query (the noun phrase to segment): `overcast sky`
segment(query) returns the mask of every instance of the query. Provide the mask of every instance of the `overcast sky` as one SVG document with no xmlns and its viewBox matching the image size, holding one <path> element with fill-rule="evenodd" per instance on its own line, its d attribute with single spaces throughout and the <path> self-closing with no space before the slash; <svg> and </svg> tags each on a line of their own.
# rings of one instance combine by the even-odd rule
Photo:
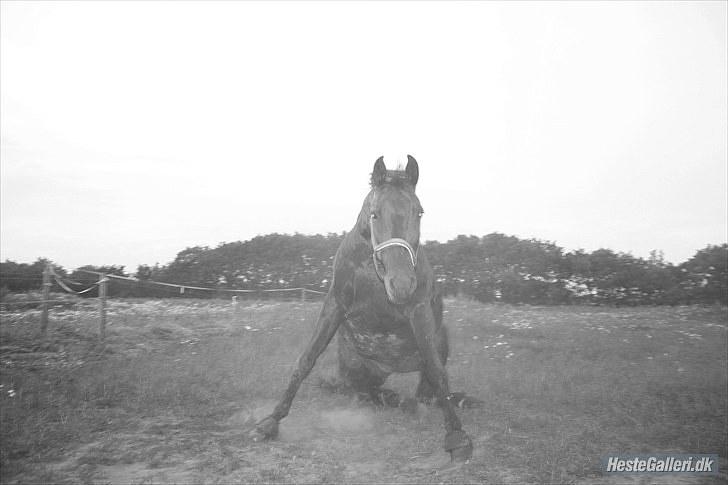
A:
<svg viewBox="0 0 728 485">
<path fill-rule="evenodd" d="M 249 239 L 261 233 L 337 233 L 351 228 L 368 189 L 368 175 L 380 154 L 391 168 L 411 153 L 420 163 L 419 195 L 425 209 L 421 237 L 445 241 L 461 234 L 501 233 L 550 240 L 568 249 L 606 247 L 640 256 L 661 248 L 669 261 L 680 263 L 708 244 L 722 244 L 727 238 L 727 113 L 726 2 L 643 3 L 351 2 L 292 3 L 96 2 L 4 2 L 0 3 L 1 186 L 0 199 L 1 258 L 29 263 L 42 255 L 70 269 L 83 264 L 166 264 L 184 247 Z"/>
</svg>

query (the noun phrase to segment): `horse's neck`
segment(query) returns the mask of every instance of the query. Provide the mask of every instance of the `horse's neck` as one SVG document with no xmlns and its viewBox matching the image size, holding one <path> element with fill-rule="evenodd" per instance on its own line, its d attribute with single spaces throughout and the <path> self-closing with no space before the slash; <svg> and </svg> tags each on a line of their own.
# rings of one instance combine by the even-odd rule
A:
<svg viewBox="0 0 728 485">
<path fill-rule="evenodd" d="M 370 259 L 373 249 L 370 238 L 369 215 L 369 211 L 368 207 L 369 201 L 369 196 L 367 196 L 353 228 L 345 237 L 339 250 L 340 256 L 346 259 L 361 260 Z"/>
<path fill-rule="evenodd" d="M 353 237 L 360 237 L 366 244 L 371 245 L 369 207 L 371 196 L 372 198 L 372 193 L 370 192 L 365 199 L 357 219 L 353 233 Z"/>
</svg>

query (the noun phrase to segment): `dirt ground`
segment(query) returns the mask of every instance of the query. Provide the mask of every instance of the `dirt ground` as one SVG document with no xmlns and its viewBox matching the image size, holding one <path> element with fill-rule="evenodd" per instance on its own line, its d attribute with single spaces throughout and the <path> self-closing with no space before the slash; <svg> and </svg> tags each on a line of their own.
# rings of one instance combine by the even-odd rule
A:
<svg viewBox="0 0 728 485">
<path fill-rule="evenodd" d="M 3 483 L 518 483 L 726 483 L 726 309 L 698 307 L 635 309 L 509 307 L 448 300 L 446 320 L 451 327 L 452 355 L 448 366 L 453 390 L 463 390 L 486 401 L 483 408 L 458 411 L 476 447 L 470 463 L 453 465 L 441 445 L 444 434 L 440 409 L 422 404 L 415 410 L 381 408 L 319 385 L 335 377 L 334 349 L 328 350 L 300 391 L 276 441 L 254 443 L 248 435 L 255 422 L 271 411 L 315 322 L 320 303 L 262 302 L 232 306 L 227 302 L 119 300 L 110 302 L 107 342 L 100 344 L 95 337 L 95 307 L 92 301 L 54 310 L 49 338 L 43 343 L 36 338 L 37 310 L 18 309 L 3 312 L 0 328 L 0 389 Z M 722 473 L 718 476 L 670 475 L 602 475 L 599 458 L 609 453 L 720 453 Z M 416 374 L 392 377 L 387 385 L 406 397 L 415 393 Z"/>
</svg>

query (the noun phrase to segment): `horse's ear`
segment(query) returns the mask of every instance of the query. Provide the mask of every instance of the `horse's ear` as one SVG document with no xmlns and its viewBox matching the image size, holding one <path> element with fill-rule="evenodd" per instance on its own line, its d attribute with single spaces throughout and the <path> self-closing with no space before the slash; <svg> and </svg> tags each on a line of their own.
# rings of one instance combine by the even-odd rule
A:
<svg viewBox="0 0 728 485">
<path fill-rule="evenodd" d="M 384 182 L 387 170 L 383 160 L 383 157 L 379 157 L 376 161 L 371 175 L 371 184 L 374 188 Z"/>
<path fill-rule="evenodd" d="M 411 155 L 407 155 L 408 161 L 405 171 L 409 178 L 412 185 L 415 186 L 417 183 L 419 175 L 419 170 L 417 161 Z"/>
</svg>

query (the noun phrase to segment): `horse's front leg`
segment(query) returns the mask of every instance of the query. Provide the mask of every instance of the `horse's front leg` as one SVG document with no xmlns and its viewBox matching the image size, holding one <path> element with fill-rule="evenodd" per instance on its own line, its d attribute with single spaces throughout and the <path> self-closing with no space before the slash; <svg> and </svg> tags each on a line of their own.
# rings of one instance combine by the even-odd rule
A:
<svg viewBox="0 0 728 485">
<path fill-rule="evenodd" d="M 411 314 L 410 321 L 420 354 L 424 363 L 424 374 L 434 391 L 444 415 L 446 434 L 444 445 L 445 450 L 450 452 L 452 461 L 464 461 L 469 459 L 472 455 L 473 446 L 470 437 L 462 430 L 462 426 L 453 405 L 448 398 L 450 394 L 447 374 L 444 365 L 439 357 L 436 342 L 436 334 L 435 321 L 431 306 L 426 301 L 417 305 Z"/>
<path fill-rule="evenodd" d="M 338 328 L 343 314 L 331 291 L 326 298 L 318 320 L 314 334 L 303 353 L 298 360 L 297 367 L 290 379 L 286 390 L 271 415 L 258 422 L 252 434 L 255 441 L 276 437 L 278 430 L 278 424 L 280 420 L 287 416 L 293 400 L 302 382 L 308 375 L 312 369 L 317 359 L 327 346 Z"/>
</svg>

